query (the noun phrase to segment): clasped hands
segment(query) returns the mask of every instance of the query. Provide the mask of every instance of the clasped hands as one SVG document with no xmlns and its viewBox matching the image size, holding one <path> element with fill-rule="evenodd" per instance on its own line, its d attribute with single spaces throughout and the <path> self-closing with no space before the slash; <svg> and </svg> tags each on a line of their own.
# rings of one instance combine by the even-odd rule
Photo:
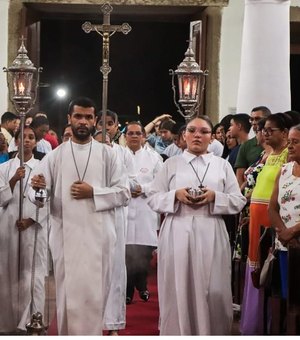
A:
<svg viewBox="0 0 300 340">
<path fill-rule="evenodd" d="M 93 198 L 93 187 L 88 184 L 88 183 L 81 181 L 75 181 L 71 186 L 71 194 L 72 198 L 77 199 Z"/>
<path fill-rule="evenodd" d="M 279 241 L 285 246 L 298 247 L 300 246 L 300 243 L 296 237 L 295 239 L 295 231 L 293 227 L 289 228 L 286 228 L 286 227 L 279 230 L 278 228 L 275 228 L 276 232 L 278 236 Z M 296 224 L 295 227 L 297 226 Z"/>
<path fill-rule="evenodd" d="M 176 190 L 175 196 L 177 200 L 184 204 L 202 206 L 215 201 L 215 192 L 211 190 L 210 190 L 205 187 L 201 189 L 204 193 L 200 195 L 195 197 L 191 196 L 188 192 L 189 188 L 184 188 Z"/>
</svg>

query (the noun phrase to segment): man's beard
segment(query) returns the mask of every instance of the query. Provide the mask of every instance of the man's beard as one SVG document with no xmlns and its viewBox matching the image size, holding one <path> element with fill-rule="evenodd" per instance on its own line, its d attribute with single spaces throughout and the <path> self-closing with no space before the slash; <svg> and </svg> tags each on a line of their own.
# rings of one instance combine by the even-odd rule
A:
<svg viewBox="0 0 300 340">
<path fill-rule="evenodd" d="M 78 140 L 83 141 L 88 140 L 89 138 L 92 134 L 93 127 L 89 129 L 90 128 L 85 127 L 75 128 L 71 126 L 73 134 Z"/>
</svg>

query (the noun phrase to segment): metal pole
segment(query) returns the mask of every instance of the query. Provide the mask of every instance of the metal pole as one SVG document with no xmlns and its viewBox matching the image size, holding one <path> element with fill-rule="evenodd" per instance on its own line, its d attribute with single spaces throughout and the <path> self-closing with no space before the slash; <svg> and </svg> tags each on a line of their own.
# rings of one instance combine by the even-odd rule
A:
<svg viewBox="0 0 300 340">
<path fill-rule="evenodd" d="M 18 147 L 18 151 L 20 162 L 20 167 L 24 167 L 24 136 L 25 116 L 25 112 L 21 111 L 19 115 L 20 117 L 20 143 Z M 21 239 L 22 233 L 20 230 L 18 233 L 18 319 L 20 319 L 20 289 L 21 269 L 21 248 L 22 244 Z M 23 178 L 21 178 L 19 182 L 19 220 L 21 221 L 23 218 L 23 203 L 24 199 Z"/>
<path fill-rule="evenodd" d="M 25 116 L 25 112 L 23 111 L 19 113 L 20 121 L 20 144 L 18 147 L 18 151 L 20 162 L 20 167 L 23 167 L 24 165 L 24 136 Z M 23 203 L 24 199 L 23 184 L 23 178 L 21 178 L 20 181 L 20 188 L 19 207 L 19 219 L 20 221 L 23 217 Z"/>
<path fill-rule="evenodd" d="M 108 75 L 111 71 L 111 68 L 109 64 L 109 44 L 110 32 L 104 29 L 103 36 L 103 45 L 102 66 L 99 68 L 103 75 L 102 103 L 102 142 L 105 143 L 106 139 L 106 117 L 107 113 L 108 91 Z M 100 8 L 104 14 L 103 18 L 103 27 L 110 27 L 110 12 L 112 11 L 112 7 L 105 4 Z"/>
</svg>

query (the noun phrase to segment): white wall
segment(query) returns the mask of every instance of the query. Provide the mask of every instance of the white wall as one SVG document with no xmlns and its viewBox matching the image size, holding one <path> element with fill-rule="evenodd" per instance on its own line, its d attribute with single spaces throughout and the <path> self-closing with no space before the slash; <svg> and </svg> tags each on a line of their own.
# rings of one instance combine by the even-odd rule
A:
<svg viewBox="0 0 300 340">
<path fill-rule="evenodd" d="M 7 56 L 8 36 L 8 14 L 9 0 L 0 0 L 0 40 L 1 44 L 0 63 L 0 90 L 1 88 L 0 95 L 0 117 L 8 109 L 7 96 L 7 90 L 6 73 L 2 71 L 2 68 L 8 66 Z"/>
<path fill-rule="evenodd" d="M 229 6 L 223 8 L 221 35 L 220 62 L 220 110 L 219 115 L 220 119 L 230 113 L 235 113 L 236 109 L 238 87 L 240 68 L 242 34 L 244 14 L 244 0 L 229 0 Z"/>
</svg>

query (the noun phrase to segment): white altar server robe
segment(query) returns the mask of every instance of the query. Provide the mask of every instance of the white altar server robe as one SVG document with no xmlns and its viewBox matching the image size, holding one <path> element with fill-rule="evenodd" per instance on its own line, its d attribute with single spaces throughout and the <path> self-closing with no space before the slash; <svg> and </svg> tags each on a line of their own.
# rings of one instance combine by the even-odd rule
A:
<svg viewBox="0 0 300 340">
<path fill-rule="evenodd" d="M 164 164 L 162 171 L 157 174 L 151 189 L 152 195 L 149 199 L 149 204 L 154 211 L 166 214 L 160 231 L 158 245 L 158 283 L 160 314 L 160 335 L 225 335 L 230 334 L 232 318 L 231 269 L 231 257 L 229 240 L 222 214 L 235 214 L 240 212 L 247 200 L 242 196 L 235 176 L 229 163 L 223 159 L 210 153 L 197 157 L 185 151 L 183 155 L 170 158 Z M 203 185 L 215 191 L 215 202 L 205 206 L 196 208 L 181 203 L 175 200 L 175 193 L 177 189 L 189 187 L 195 188 L 199 186 L 199 182 L 190 164 L 191 161 L 201 180 L 209 163 L 209 168 L 205 177 Z"/>
<path fill-rule="evenodd" d="M 162 168 L 163 163 L 160 156 L 146 148 L 142 148 L 133 154 L 137 176 L 137 180 L 142 189 L 142 195 L 131 199 L 128 209 L 128 226 L 127 231 L 126 244 L 134 244 L 152 246 L 157 247 L 157 230 L 159 229 L 160 215 L 153 211 L 147 204 L 147 197 L 149 193 L 149 188 L 158 171 Z"/>
<path fill-rule="evenodd" d="M 32 157 L 29 161 L 24 164 L 25 168 L 25 177 L 23 180 L 23 190 L 24 194 L 23 207 L 23 218 L 31 218 L 36 222 L 36 211 L 39 210 L 38 217 L 39 221 L 20 233 L 16 226 L 16 222 L 19 218 L 19 205 L 20 181 L 17 182 L 12 193 L 9 183 L 9 180 L 13 177 L 16 171 L 20 166 L 20 162 L 19 158 L 12 159 L 0 165 L 0 257 L 0 332 L 11 332 L 17 329 L 26 330 L 25 325 L 31 320 L 31 314 L 38 311 L 44 314 L 45 292 L 44 284 L 47 268 L 47 228 L 46 207 L 38 209 L 32 202 L 30 202 L 27 195 L 31 176 L 33 169 L 38 165 L 40 161 Z M 33 272 L 35 277 L 34 283 L 32 312 L 30 309 L 31 303 L 31 282 Z M 36 230 L 37 228 L 37 236 L 35 262 L 35 270 L 33 271 L 33 259 L 34 243 Z M 17 272 L 20 265 L 20 273 Z"/>
<path fill-rule="evenodd" d="M 116 248 L 113 263 L 113 268 L 111 284 L 104 315 L 104 329 L 109 330 L 115 330 L 124 329 L 126 324 L 126 274 L 125 251 L 125 243 L 127 224 L 128 206 L 122 207 L 116 209 Z M 133 157 L 129 151 L 125 147 L 113 142 L 112 147 L 113 151 L 116 152 L 118 160 L 120 160 L 124 166 L 124 170 L 128 179 L 130 187 L 134 187 L 137 183 Z"/>
</svg>

